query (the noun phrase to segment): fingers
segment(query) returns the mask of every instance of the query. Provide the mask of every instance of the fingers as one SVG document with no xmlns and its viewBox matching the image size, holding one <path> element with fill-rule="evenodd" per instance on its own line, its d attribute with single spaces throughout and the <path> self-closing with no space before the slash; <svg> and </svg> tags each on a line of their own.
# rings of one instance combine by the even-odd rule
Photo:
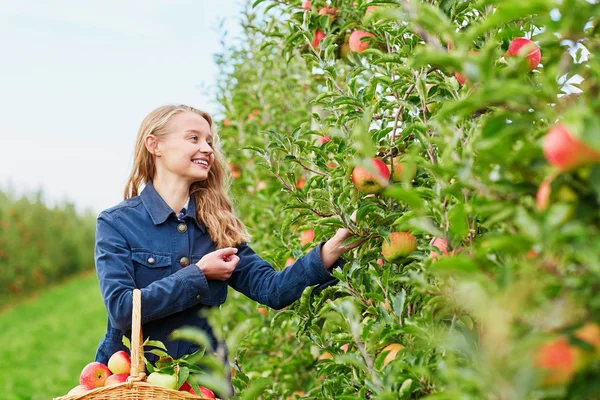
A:
<svg viewBox="0 0 600 400">
<path fill-rule="evenodd" d="M 223 258 L 230 256 L 231 256 L 237 253 L 238 249 L 234 247 L 225 247 L 227 248 L 220 249 L 215 251 L 214 253 L 220 257 Z"/>
</svg>

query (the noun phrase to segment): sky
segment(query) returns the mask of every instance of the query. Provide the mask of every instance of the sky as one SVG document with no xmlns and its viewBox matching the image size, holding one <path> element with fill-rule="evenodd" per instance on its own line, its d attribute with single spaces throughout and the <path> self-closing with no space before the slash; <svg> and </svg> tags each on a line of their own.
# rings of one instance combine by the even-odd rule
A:
<svg viewBox="0 0 600 400">
<path fill-rule="evenodd" d="M 90 211 L 96 214 L 122 201 L 124 188 L 131 169 L 134 143 L 141 120 L 156 107 L 172 103 L 184 103 L 207 111 L 218 118 L 220 107 L 215 100 L 214 88 L 218 72 L 212 54 L 222 51 L 218 21 L 222 19 L 231 41 L 241 33 L 240 19 L 247 0 L 40 0 L 0 0 L 0 186 L 0 190 L 10 191 L 17 195 L 29 195 L 41 190 L 45 201 L 50 207 L 69 200 L 80 212 Z"/>
</svg>

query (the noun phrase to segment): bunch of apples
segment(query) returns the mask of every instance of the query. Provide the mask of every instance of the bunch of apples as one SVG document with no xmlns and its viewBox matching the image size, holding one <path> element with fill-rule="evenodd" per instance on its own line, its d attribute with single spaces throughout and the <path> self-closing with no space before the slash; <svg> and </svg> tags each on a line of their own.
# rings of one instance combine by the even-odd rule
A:
<svg viewBox="0 0 600 400">
<path fill-rule="evenodd" d="M 106 365 L 100 362 L 95 361 L 88 364 L 84 367 L 80 375 L 79 384 L 68 392 L 66 396 L 84 394 L 91 390 L 101 387 L 116 385 L 125 382 L 130 375 L 131 363 L 130 355 L 124 351 L 118 351 L 113 354 Z M 159 386 L 174 390 L 186 391 L 195 395 L 196 393 L 193 388 L 186 382 L 178 388 L 177 376 L 158 372 L 152 372 L 147 378 L 146 383 Z M 215 394 L 208 388 L 200 386 L 200 395 L 204 398 L 212 399 L 216 398 Z"/>
<path fill-rule="evenodd" d="M 77 395 L 82 394 L 99 387 L 116 385 L 125 382 L 129 376 L 131 365 L 130 355 L 123 351 L 118 351 L 112 355 L 106 365 L 100 362 L 95 361 L 88 364 L 84 367 L 80 375 L 79 385 L 70 390 L 66 395 Z"/>
</svg>

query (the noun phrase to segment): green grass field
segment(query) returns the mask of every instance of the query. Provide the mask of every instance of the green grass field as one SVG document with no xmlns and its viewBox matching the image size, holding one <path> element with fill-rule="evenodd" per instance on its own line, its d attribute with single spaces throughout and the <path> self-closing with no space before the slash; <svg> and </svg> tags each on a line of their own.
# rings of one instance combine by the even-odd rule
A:
<svg viewBox="0 0 600 400">
<path fill-rule="evenodd" d="M 78 383 L 79 375 L 83 366 L 94 360 L 96 348 L 106 329 L 106 313 L 99 290 L 96 276 L 92 273 L 85 276 L 75 278 L 41 293 L 37 296 L 0 313 L 0 341 L 2 345 L 0 367 L 0 398 L 4 400 L 23 399 L 50 399 L 64 394 Z"/>
</svg>

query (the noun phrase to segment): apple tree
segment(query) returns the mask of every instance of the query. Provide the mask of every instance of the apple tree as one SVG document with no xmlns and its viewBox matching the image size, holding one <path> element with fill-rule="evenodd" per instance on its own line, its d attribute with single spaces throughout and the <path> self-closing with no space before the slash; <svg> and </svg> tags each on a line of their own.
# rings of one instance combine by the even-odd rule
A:
<svg viewBox="0 0 600 400">
<path fill-rule="evenodd" d="M 258 0 L 244 14 L 244 34 L 238 44 L 224 43 L 225 49 L 216 59 L 222 71 L 217 97 L 224 111 L 219 133 L 229 160 L 239 214 L 253 234 L 253 247 L 277 268 L 283 268 L 321 240 L 331 238 L 338 228 L 347 228 L 364 242 L 355 252 L 344 255 L 345 265 L 332 273 L 340 281 L 328 287 L 308 288 L 297 302 L 282 311 L 257 310 L 257 305 L 233 295 L 217 317 L 224 335 L 230 338 L 235 387 L 246 397 L 280 398 L 475 399 L 590 398 L 600 392 L 600 299 L 597 289 L 600 284 L 600 135 L 599 102 L 600 8 L 595 0 L 467 1 L 462 0 L 406 1 L 312 1 Z"/>
</svg>

